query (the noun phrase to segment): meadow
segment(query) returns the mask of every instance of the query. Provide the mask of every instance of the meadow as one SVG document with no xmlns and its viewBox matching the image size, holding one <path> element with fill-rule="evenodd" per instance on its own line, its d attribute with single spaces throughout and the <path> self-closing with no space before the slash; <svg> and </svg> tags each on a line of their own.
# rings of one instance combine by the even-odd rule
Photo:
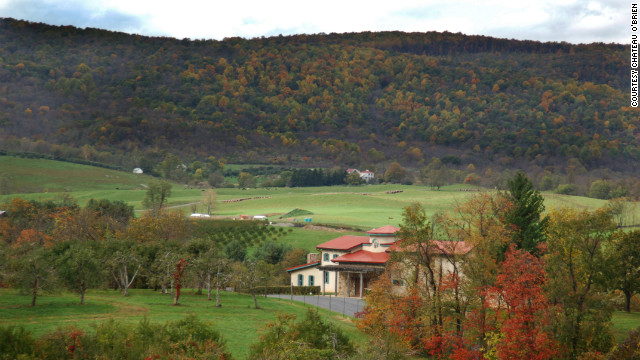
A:
<svg viewBox="0 0 640 360">
<path fill-rule="evenodd" d="M 245 190 L 232 188 L 216 189 L 218 203 L 213 213 L 218 216 L 233 218 L 242 215 L 267 215 L 272 222 L 293 221 L 293 218 L 279 219 L 283 215 L 299 207 L 313 213 L 295 218 L 296 222 L 304 222 L 304 218 L 311 218 L 311 223 L 351 228 L 356 231 L 364 231 L 384 225 L 400 225 L 403 207 L 415 202 L 421 203 L 429 215 L 449 210 L 455 205 L 474 195 L 476 191 L 460 191 L 465 189 L 480 190 L 470 186 L 456 185 L 446 186 L 437 191 L 425 186 L 385 184 L 379 185 L 316 187 L 310 188 L 258 188 Z M 26 184 L 20 188 L 29 188 L 28 192 L 0 195 L 0 203 L 8 202 L 13 197 L 38 200 L 55 199 L 65 193 L 76 199 L 83 206 L 90 198 L 99 199 L 122 200 L 134 206 L 138 215 L 144 210 L 142 203 L 148 182 L 155 180 L 149 176 L 57 161 L 38 159 L 26 159 L 0 155 L 0 176 L 9 176 L 13 184 Z M 196 207 L 196 212 L 205 212 L 205 208 L 200 204 L 204 190 L 178 184 L 174 184 L 167 206 L 173 211 L 191 212 L 193 203 Z M 591 198 L 544 193 L 547 209 L 565 207 L 584 209 L 594 209 L 605 205 L 606 201 Z M 244 201 L 224 202 L 238 199 L 249 199 Z"/>
</svg>

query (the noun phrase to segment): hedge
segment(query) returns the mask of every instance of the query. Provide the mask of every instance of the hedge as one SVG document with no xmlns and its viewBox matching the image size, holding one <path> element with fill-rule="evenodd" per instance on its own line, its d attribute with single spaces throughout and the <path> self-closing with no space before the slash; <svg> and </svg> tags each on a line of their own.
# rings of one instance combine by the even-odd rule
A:
<svg viewBox="0 0 640 360">
<path fill-rule="evenodd" d="M 292 287 L 288 286 L 259 286 L 254 289 L 256 294 L 265 295 L 291 294 Z M 321 286 L 293 286 L 293 295 L 317 295 L 321 294 Z M 236 292 L 248 294 L 249 293 L 249 289 L 236 289 Z"/>
</svg>

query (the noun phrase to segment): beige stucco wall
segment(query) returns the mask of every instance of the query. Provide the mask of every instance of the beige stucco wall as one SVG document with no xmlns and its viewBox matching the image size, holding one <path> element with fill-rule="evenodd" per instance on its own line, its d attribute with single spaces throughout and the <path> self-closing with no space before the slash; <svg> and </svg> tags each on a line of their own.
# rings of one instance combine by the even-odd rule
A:
<svg viewBox="0 0 640 360">
<path fill-rule="evenodd" d="M 330 260 L 334 258 L 348 253 L 347 251 L 327 250 L 323 250 L 321 254 L 321 265 L 324 266 L 329 266 L 338 265 Z M 328 258 L 325 258 L 325 255 L 328 255 Z"/>
<path fill-rule="evenodd" d="M 384 252 L 389 249 L 389 246 L 383 246 L 386 245 L 390 245 L 394 243 L 396 239 L 394 236 L 383 236 L 371 235 L 369 244 L 365 244 L 362 249 L 372 252 Z"/>
<path fill-rule="evenodd" d="M 299 270 L 295 270 L 290 272 L 291 278 L 291 284 L 294 286 L 312 286 L 309 282 L 310 276 L 314 276 L 314 281 L 313 286 L 316 286 L 321 285 L 319 281 L 321 280 L 321 272 L 317 270 L 317 267 L 310 267 L 308 268 L 304 268 Z M 304 277 L 301 285 L 298 280 L 299 274 Z"/>
<path fill-rule="evenodd" d="M 415 266 L 406 261 L 402 264 L 398 264 L 392 269 L 387 268 L 391 279 L 394 284 L 392 291 L 396 294 L 402 294 L 406 292 L 407 286 L 415 280 Z M 436 277 L 438 277 L 441 271 L 443 277 L 454 273 L 454 266 L 445 256 L 435 256 L 433 267 L 436 272 Z M 464 276 L 461 267 L 461 259 L 457 259 L 458 274 L 462 279 Z M 422 284 L 424 284 L 424 273 L 420 272 L 418 281 Z"/>
<path fill-rule="evenodd" d="M 314 282 L 313 286 L 320 286 L 322 291 L 324 285 L 324 292 L 335 293 L 335 280 L 336 272 L 327 272 L 329 277 L 329 283 L 325 283 L 324 272 L 317 269 L 317 267 L 311 267 L 298 270 L 291 271 L 290 273 L 291 283 L 294 287 L 299 286 L 298 279 L 298 274 L 303 276 L 303 286 L 310 286 L 309 281 L 309 276 L 314 276 Z"/>
</svg>

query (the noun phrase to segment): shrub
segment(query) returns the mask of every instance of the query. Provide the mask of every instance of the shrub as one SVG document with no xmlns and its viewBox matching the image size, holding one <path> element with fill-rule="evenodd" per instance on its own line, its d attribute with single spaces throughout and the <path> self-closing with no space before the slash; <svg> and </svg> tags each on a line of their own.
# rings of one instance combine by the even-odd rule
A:
<svg viewBox="0 0 640 360">
<path fill-rule="evenodd" d="M 21 327 L 11 326 L 0 327 L 0 359 L 9 359 L 28 358 L 32 357 L 35 345 L 35 341 L 31 333 Z"/>
<path fill-rule="evenodd" d="M 259 286 L 254 288 L 255 293 L 260 295 L 264 295 L 291 294 L 292 290 L 291 286 Z M 293 295 L 317 295 L 321 294 L 321 286 L 293 286 Z M 248 289 L 236 289 L 237 292 L 242 293 L 248 293 Z"/>
<path fill-rule="evenodd" d="M 610 183 L 606 180 L 597 180 L 592 183 L 589 192 L 589 197 L 600 199 L 610 199 L 611 187 Z"/>
<path fill-rule="evenodd" d="M 577 193 L 577 189 L 576 185 L 570 184 L 559 184 L 556 190 L 556 193 L 566 195 L 576 195 Z"/>
<path fill-rule="evenodd" d="M 137 326 L 127 325 L 110 320 L 96 326 L 95 332 L 86 333 L 74 327 L 60 328 L 44 336 L 39 340 L 34 357 L 40 359 L 86 358 L 91 359 L 180 359 L 184 358 L 197 359 L 230 359 L 230 355 L 226 352 L 224 341 L 219 333 L 201 321 L 194 315 L 189 315 L 185 319 L 164 324 L 156 324 L 149 322 L 145 317 Z M 20 348 L 23 354 L 30 355 L 23 349 L 30 349 L 30 344 L 23 344 Z M 0 352 L 9 354 L 8 359 L 19 358 L 8 350 Z"/>
<path fill-rule="evenodd" d="M 353 345 L 345 334 L 337 327 L 322 320 L 316 311 L 309 309 L 304 320 L 294 324 L 295 316 L 290 314 L 280 314 L 275 321 L 267 325 L 267 331 L 261 335 L 261 341 L 252 346 L 249 359 L 312 359 L 316 360 L 342 358 L 352 355 L 354 351 Z"/>
</svg>

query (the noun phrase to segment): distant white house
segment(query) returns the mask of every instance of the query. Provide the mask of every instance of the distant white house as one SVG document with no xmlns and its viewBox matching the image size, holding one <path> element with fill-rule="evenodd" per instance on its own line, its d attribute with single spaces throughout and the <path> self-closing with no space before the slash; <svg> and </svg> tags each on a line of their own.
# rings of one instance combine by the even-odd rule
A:
<svg viewBox="0 0 640 360">
<path fill-rule="evenodd" d="M 374 172 L 368 171 L 370 170 L 366 170 L 362 172 L 360 172 L 360 176 L 364 181 L 368 183 L 373 181 L 375 176 Z"/>
<path fill-rule="evenodd" d="M 198 213 L 194 213 L 189 216 L 192 218 L 208 218 L 211 216 L 208 214 L 202 214 Z"/>
<path fill-rule="evenodd" d="M 254 217 L 253 215 L 253 220 L 266 220 L 267 218 L 267 216 L 263 215 L 255 215 Z"/>
<path fill-rule="evenodd" d="M 134 174 L 143 174 L 143 170 L 140 168 L 134 168 L 133 171 Z"/>
<path fill-rule="evenodd" d="M 368 183 L 373 181 L 375 177 L 375 173 L 368 170 L 362 171 L 362 172 L 357 169 L 350 168 L 346 170 L 348 174 L 356 173 L 359 174 L 360 178 L 364 180 L 364 181 Z"/>
</svg>

